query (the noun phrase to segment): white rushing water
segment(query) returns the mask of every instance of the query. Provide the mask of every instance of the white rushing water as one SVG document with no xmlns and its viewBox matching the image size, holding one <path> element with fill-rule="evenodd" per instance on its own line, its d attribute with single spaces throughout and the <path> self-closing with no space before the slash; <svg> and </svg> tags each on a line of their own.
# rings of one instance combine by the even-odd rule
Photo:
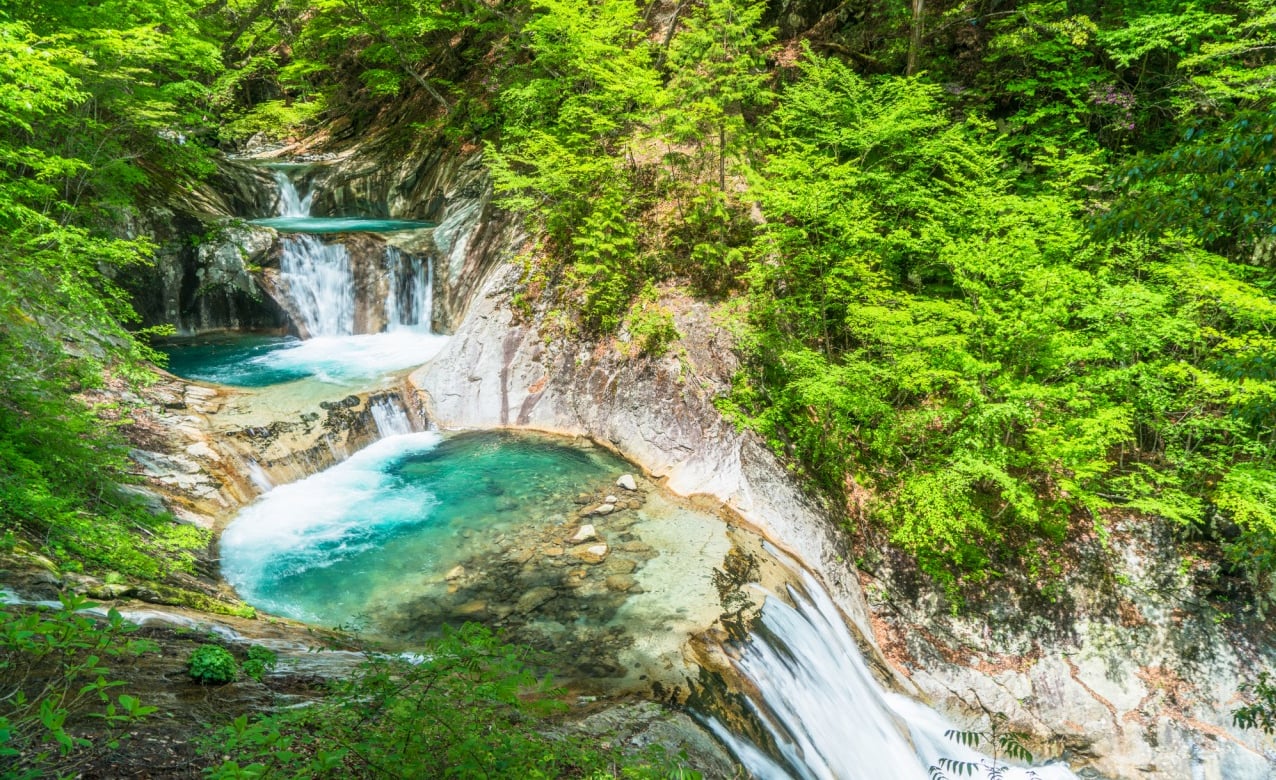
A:
<svg viewBox="0 0 1276 780">
<path fill-rule="evenodd" d="M 783 760 L 777 761 L 746 739 L 711 718 L 709 725 L 751 773 L 762 780 L 882 780 L 928 780 L 942 758 L 977 764 L 974 774 L 945 773 L 949 777 L 988 778 L 991 759 L 945 736 L 954 726 L 931 709 L 907 697 L 885 690 L 871 673 L 851 633 L 831 599 L 814 578 L 802 572 L 806 593 L 791 591 L 794 607 L 772 594 L 767 594 L 761 617 L 762 626 L 741 649 L 735 663 L 739 672 L 756 686 L 756 695 L 749 698 L 750 707 L 773 739 Z M 1053 764 L 1030 768 L 1012 767 L 999 776 L 1008 780 L 1077 780 L 1065 765 Z"/>
<path fill-rule="evenodd" d="M 274 177 L 279 188 L 278 211 L 281 217 L 309 217 L 314 193 L 310 191 L 303 197 L 285 171 L 276 169 Z"/>
<path fill-rule="evenodd" d="M 383 438 L 321 473 L 276 488 L 242 511 L 220 536 L 222 575 L 246 601 L 275 613 L 322 623 L 322 619 L 289 601 L 289 596 L 262 586 L 264 571 L 279 577 L 322 571 L 335 561 L 378 549 L 394 531 L 429 521 L 436 501 L 428 487 L 403 487 L 392 473 L 399 460 L 435 449 L 442 438 L 436 433 L 422 432 Z M 334 589 L 330 597 L 335 600 L 341 597 L 339 584 L 329 583 Z"/>
<path fill-rule="evenodd" d="M 393 247 L 386 247 L 389 293 L 384 305 L 389 330 L 407 327 L 431 331 L 433 316 L 433 266 L 428 260 L 406 254 Z"/>
<path fill-rule="evenodd" d="M 345 246 L 338 244 L 326 244 L 313 235 L 295 234 L 284 237 L 280 263 L 281 275 L 298 316 L 303 320 L 308 337 L 334 337 L 354 335 L 355 311 L 355 295 L 351 259 Z"/>
<path fill-rule="evenodd" d="M 369 408 L 381 438 L 409 434 L 415 432 L 415 428 L 405 406 L 397 396 L 388 395 L 372 400 Z"/>
<path fill-rule="evenodd" d="M 338 384 L 372 378 L 420 365 L 434 357 L 448 341 L 446 336 L 433 333 L 433 263 L 388 246 L 385 251 L 386 297 L 383 305 L 388 327 L 381 333 L 355 333 L 357 302 L 352 258 L 343 243 L 326 243 L 315 235 L 299 232 L 283 236 L 280 266 L 282 285 L 307 338 L 252 359 L 266 370 L 288 370 Z M 279 216 L 308 219 L 314 192 L 302 195 L 286 173 L 279 170 L 276 174 L 280 194 L 278 202 Z"/>
</svg>

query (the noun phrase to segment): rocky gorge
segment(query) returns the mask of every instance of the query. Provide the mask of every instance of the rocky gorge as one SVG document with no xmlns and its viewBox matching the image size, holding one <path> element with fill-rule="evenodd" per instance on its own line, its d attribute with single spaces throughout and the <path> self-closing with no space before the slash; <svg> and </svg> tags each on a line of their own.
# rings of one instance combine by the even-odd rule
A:
<svg viewBox="0 0 1276 780">
<path fill-rule="evenodd" d="M 663 358 L 636 356 L 626 346 L 629 333 L 599 343 L 565 335 L 549 307 L 518 307 L 525 238 L 513 217 L 494 209 L 481 155 L 435 148 L 397 156 L 390 164 L 373 144 L 330 153 L 307 164 L 303 178 L 321 211 L 434 221 L 435 228 L 403 234 L 338 236 L 356 270 L 356 333 L 383 330 L 388 249 L 432 259 L 432 323 L 450 338 L 426 365 L 380 380 L 370 391 L 306 382 L 283 391 L 212 386 L 170 376 L 129 401 L 141 407 L 129 431 L 137 447 L 132 455 L 158 501 L 185 521 L 219 531 L 262 491 L 324 471 L 391 431 L 523 429 L 570 437 L 618 453 L 642 470 L 636 484 L 600 486 L 568 510 L 575 522 L 548 527 L 535 538 L 497 536 L 490 550 L 460 563 L 439 581 L 446 599 L 411 606 L 415 619 L 434 610 L 432 622 L 466 615 L 517 628 L 521 617 L 552 603 L 572 615 L 584 603 L 559 597 L 566 592 L 588 596 L 608 610 L 643 590 L 635 576 L 652 556 L 651 546 L 628 528 L 645 499 L 667 492 L 723 508 L 738 533 L 733 555 L 759 555 L 763 539 L 808 572 L 831 597 L 882 684 L 933 705 L 957 723 L 984 725 L 998 712 L 1029 734 L 1038 758 L 1061 758 L 1081 777 L 1266 778 L 1272 765 L 1267 740 L 1234 728 L 1228 711 L 1240 681 L 1268 663 L 1270 649 L 1195 608 L 1191 566 L 1133 524 L 1115 518 L 1111 538 L 1082 540 L 1062 591 L 1030 604 L 1011 591 L 984 614 L 950 613 L 941 594 L 885 560 L 867 560 L 818 499 L 805 492 L 758 437 L 726 420 L 714 405 L 735 373 L 731 335 L 716 322 L 711 306 L 669 289 L 662 294 L 681 337 Z M 173 221 L 175 234 L 211 236 L 194 248 L 162 254 L 152 278 L 131 281 L 148 322 L 176 322 L 186 335 L 233 329 L 298 330 L 301 319 L 279 273 L 280 233 L 237 221 L 267 213 L 278 189 L 252 165 L 228 161 L 208 192 L 191 197 L 191 213 Z M 679 706 L 712 690 L 731 701 L 749 693 L 732 660 L 743 630 L 712 617 L 689 632 L 696 638 L 679 652 L 679 671 L 635 688 Z M 684 717 L 675 728 L 691 734 L 712 776 L 725 776 L 730 760 Z M 552 571 L 555 584 L 508 589 L 513 566 Z M 599 638 L 580 637 L 577 653 L 591 653 L 601 669 L 618 668 Z M 210 568 L 209 598 L 233 604 L 231 591 Z M 776 594 L 797 580 L 772 572 L 767 588 Z M 291 159 L 308 152 L 285 148 L 263 159 Z M 1112 566 L 1101 575 L 1084 562 L 1098 557 Z M 119 592 L 98 594 L 156 599 L 156 594 Z M 386 431 L 387 412 L 405 426 Z"/>
</svg>

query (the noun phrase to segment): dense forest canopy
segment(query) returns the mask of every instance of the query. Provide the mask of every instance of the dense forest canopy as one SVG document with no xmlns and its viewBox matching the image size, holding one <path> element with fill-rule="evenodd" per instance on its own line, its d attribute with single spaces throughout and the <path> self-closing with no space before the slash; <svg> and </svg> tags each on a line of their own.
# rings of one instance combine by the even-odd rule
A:
<svg viewBox="0 0 1276 780">
<path fill-rule="evenodd" d="M 867 547 L 901 550 L 955 598 L 1013 570 L 1048 586 L 1070 535 L 1104 534 L 1113 516 L 1132 516 L 1194 541 L 1248 582 L 1246 609 L 1262 609 L 1276 591 L 1276 8 L 1265 0 L 200 0 L 8 0 L 0 12 L 0 549 L 41 553 L 61 568 L 156 582 L 188 570 L 207 535 L 152 512 L 126 489 L 128 406 L 94 388 L 147 382 L 153 354 L 117 279 L 153 257 L 147 215 L 214 172 L 218 155 L 257 141 L 323 136 L 338 146 L 378 132 L 409 150 L 421 140 L 482 151 L 502 205 L 530 229 L 519 306 L 568 336 L 603 340 L 625 331 L 637 361 L 677 350 L 678 331 L 661 297 L 676 289 L 715 303 L 741 354 L 741 371 L 719 408 L 760 435 Z M 258 748 L 309 723 L 236 723 L 230 738 Z M 24 643 L 44 630 L 78 643 L 67 652 L 97 652 L 77 631 L 12 621 Z"/>
<path fill-rule="evenodd" d="M 950 587 L 1020 564 L 1042 565 L 1071 528 L 1103 528 L 1109 512 L 1133 512 L 1213 540 L 1265 595 L 1276 561 L 1276 405 L 1271 284 L 1276 253 L 1276 12 L 1266 2 L 827 2 L 568 0 L 223 0 L 116 0 L 101 3 L 9 2 L 0 13 L 5 85 L 0 92 L 0 206 L 4 311 L 3 490 L 7 528 L 108 567 L 155 566 L 73 547 L 88 515 L 130 513 L 108 484 L 122 476 L 123 462 L 90 451 L 112 434 L 71 395 L 102 372 L 137 378 L 146 355 L 112 269 L 147 261 L 151 247 L 134 225 L 148 207 L 208 173 L 215 154 L 255 136 L 292 137 L 337 121 L 357 135 L 389 104 L 414 106 L 407 132 L 482 146 L 504 206 L 526 219 L 540 242 L 527 260 L 526 295 L 546 297 L 587 338 L 626 328 L 653 354 L 676 336 L 654 288 L 678 283 L 732 312 L 746 366 L 722 408 L 759 432 L 859 530 L 890 539 Z M 183 543 L 157 527 L 142 547 Z"/>
</svg>

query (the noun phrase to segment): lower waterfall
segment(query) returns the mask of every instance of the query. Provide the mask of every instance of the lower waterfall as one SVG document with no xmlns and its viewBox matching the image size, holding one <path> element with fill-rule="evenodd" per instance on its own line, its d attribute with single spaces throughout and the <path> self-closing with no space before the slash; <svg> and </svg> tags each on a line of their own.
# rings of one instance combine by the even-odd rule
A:
<svg viewBox="0 0 1276 780">
<path fill-rule="evenodd" d="M 933 710 L 908 697 L 885 690 L 870 671 L 853 636 L 831 598 L 811 575 L 802 571 L 803 589 L 789 588 L 788 600 L 767 592 L 761 616 L 749 639 L 739 649 L 733 665 L 754 686 L 748 704 L 778 748 L 779 760 L 711 717 L 708 725 L 753 775 L 762 780 L 883 780 L 931 780 L 936 776 L 1030 780 L 1077 780 L 1065 765 L 1051 764 L 1031 768 L 1011 767 L 998 774 L 991 773 L 992 759 L 944 735 L 954 727 Z M 943 758 L 975 764 L 974 774 L 931 773 Z"/>
</svg>

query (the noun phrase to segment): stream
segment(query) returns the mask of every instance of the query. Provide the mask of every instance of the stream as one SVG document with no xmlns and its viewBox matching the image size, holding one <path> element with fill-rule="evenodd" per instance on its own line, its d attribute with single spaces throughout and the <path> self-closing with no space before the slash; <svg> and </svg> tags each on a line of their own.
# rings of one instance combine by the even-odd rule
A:
<svg viewBox="0 0 1276 780">
<path fill-rule="evenodd" d="M 867 665 L 844 618 L 817 580 L 723 511 L 675 497 L 644 478 L 632 464 L 589 442 L 514 431 L 421 432 L 398 404 L 370 406 L 381 438 L 339 464 L 295 482 L 271 488 L 240 512 L 220 536 L 222 574 L 245 601 L 264 611 L 320 625 L 353 628 L 408 651 L 447 626 L 474 620 L 504 631 L 509 639 L 546 651 L 554 674 L 579 690 L 604 695 L 656 692 L 699 685 L 706 672 L 735 692 L 693 712 L 755 778 L 928 779 L 942 758 L 971 762 L 975 773 L 948 776 L 1059 779 L 1076 777 L 1062 763 L 990 774 L 991 760 L 944 735 L 953 725 L 919 702 L 884 688 Z M 356 333 L 357 287 L 342 234 L 425 228 L 425 223 L 309 216 L 313 193 L 300 194 L 286 166 L 278 166 L 279 215 L 255 221 L 282 231 L 279 276 L 301 337 L 229 333 L 166 344 L 173 372 L 190 379 L 245 388 L 274 387 L 277 393 L 306 380 L 365 388 L 430 360 L 448 341 L 433 329 L 433 261 L 385 249 L 384 328 L 372 333 Z M 730 669 L 702 670 L 692 644 L 712 641 Z M 745 630 L 728 640 L 718 621 L 734 611 Z"/>
</svg>

